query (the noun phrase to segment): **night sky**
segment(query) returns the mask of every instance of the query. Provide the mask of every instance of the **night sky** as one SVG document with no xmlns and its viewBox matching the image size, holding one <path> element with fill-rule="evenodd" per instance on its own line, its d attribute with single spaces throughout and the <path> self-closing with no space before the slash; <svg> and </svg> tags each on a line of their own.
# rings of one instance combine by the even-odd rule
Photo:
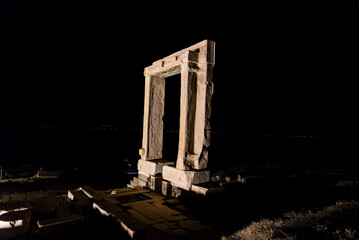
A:
<svg viewBox="0 0 359 240">
<path fill-rule="evenodd" d="M 358 31 L 359 1 L 263 1 L 224 2 L 208 1 L 204 3 L 178 1 L 171 5 L 167 2 L 162 4 L 156 4 L 151 1 L 107 1 L 18 1 L 2 0 L 0 4 L 0 57 L 1 61 L 0 82 L 0 159 L 10 159 L 8 151 L 26 141 L 32 141 L 27 131 L 37 124 L 50 124 L 70 129 L 82 126 L 106 124 L 125 129 L 142 129 L 144 82 L 143 69 L 157 60 L 205 39 L 215 40 L 216 44 L 216 63 L 214 71 L 214 88 L 212 126 L 214 131 L 221 132 L 288 134 L 320 136 L 349 144 L 347 137 L 353 135 L 352 124 L 356 110 L 354 81 L 357 81 L 358 51 Z M 344 152 L 350 150 L 351 145 L 343 145 Z"/>
</svg>

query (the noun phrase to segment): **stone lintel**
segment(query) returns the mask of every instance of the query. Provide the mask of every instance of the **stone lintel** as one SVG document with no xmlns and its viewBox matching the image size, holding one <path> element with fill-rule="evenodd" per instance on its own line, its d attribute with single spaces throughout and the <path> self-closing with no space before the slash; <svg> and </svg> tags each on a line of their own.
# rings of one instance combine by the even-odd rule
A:
<svg viewBox="0 0 359 240">
<path fill-rule="evenodd" d="M 162 172 L 163 167 L 169 165 L 174 165 L 174 163 L 170 161 L 162 160 L 147 160 L 149 161 L 143 160 L 139 160 L 138 163 L 138 169 L 141 174 L 150 177 L 148 176 L 153 176 Z"/>
<path fill-rule="evenodd" d="M 191 71 L 199 71 L 199 66 L 198 68 L 199 60 L 199 54 L 195 52 L 191 51 L 185 51 L 180 53 L 180 55 L 166 58 L 153 63 L 154 64 L 150 66 L 145 68 L 144 73 L 145 77 L 147 75 L 158 77 L 161 78 L 165 78 L 181 73 L 181 66 L 182 64 L 187 62 L 190 68 L 188 69 Z"/>
<path fill-rule="evenodd" d="M 214 65 L 215 58 L 214 54 L 214 50 L 215 46 L 213 41 L 205 40 L 202 41 L 187 48 L 181 50 L 161 59 L 154 62 L 153 61 L 153 65 L 155 65 L 164 61 L 168 61 L 169 62 L 174 61 L 169 59 L 178 59 L 180 55 L 181 55 L 185 52 L 191 51 L 194 52 L 199 52 L 201 56 L 207 55 L 206 57 L 206 61 Z"/>
<path fill-rule="evenodd" d="M 180 188 L 187 190 L 191 190 L 193 184 L 197 184 L 205 182 L 208 182 L 210 179 L 210 171 L 206 170 L 190 171 L 181 170 L 171 166 L 165 166 L 164 165 L 162 175 L 163 173 L 163 179 L 171 182 L 171 184 Z"/>
</svg>

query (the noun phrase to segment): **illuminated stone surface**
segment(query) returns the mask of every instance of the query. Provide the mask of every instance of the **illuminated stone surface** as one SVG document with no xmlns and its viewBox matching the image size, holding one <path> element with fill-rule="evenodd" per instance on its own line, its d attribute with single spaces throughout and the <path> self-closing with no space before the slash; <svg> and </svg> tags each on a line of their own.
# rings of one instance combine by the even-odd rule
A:
<svg viewBox="0 0 359 240">
<path fill-rule="evenodd" d="M 113 189 L 110 191 L 99 191 L 87 185 L 76 190 L 70 190 L 65 194 L 59 194 L 51 191 L 43 192 L 24 193 L 26 200 L 29 196 L 29 201 L 12 201 L 11 197 L 7 199 L 10 201 L 0 203 L 0 236 L 18 237 L 28 234 L 33 234 L 40 239 L 44 238 L 51 238 L 60 234 L 67 233 L 76 232 L 78 227 L 81 229 L 87 225 L 86 219 L 96 216 L 95 218 L 102 217 L 93 221 L 102 221 L 106 218 L 106 223 L 124 230 L 123 234 L 128 234 L 131 238 L 140 239 L 147 239 L 147 235 L 154 236 L 161 236 L 165 239 L 172 239 L 175 235 L 180 235 L 187 239 L 193 234 L 193 231 L 201 231 L 210 227 L 201 224 L 192 214 L 188 214 L 188 209 L 181 207 L 181 202 L 177 199 L 168 199 L 161 194 L 141 187 L 123 188 Z M 76 207 L 76 203 L 82 206 L 82 203 L 91 204 L 91 208 L 85 207 Z M 30 220 L 34 223 L 29 225 Z M 155 178 L 156 177 L 152 177 L 152 182 Z"/>
<path fill-rule="evenodd" d="M 154 160 L 150 161 L 150 160 L 147 161 L 143 160 L 139 160 L 138 162 L 138 166 L 139 174 L 149 177 L 158 174 L 162 173 L 163 166 L 170 165 L 174 165 L 173 162 L 166 161 L 162 160 Z"/>
<path fill-rule="evenodd" d="M 23 236 L 27 233 L 29 227 L 31 216 L 30 205 L 25 202 L 9 202 L 5 203 L 0 203 L 0 238 L 11 238 Z"/>
<path fill-rule="evenodd" d="M 167 166 L 163 170 L 163 178 L 171 182 L 172 185 L 179 187 L 186 190 L 191 190 L 191 188 L 192 184 L 196 184 L 204 182 L 208 182 L 210 179 L 210 172 L 208 171 L 184 171 L 173 167 Z"/>
<path fill-rule="evenodd" d="M 165 164 L 161 164 L 162 159 L 163 143 L 163 120 L 165 104 L 165 88 L 166 78 L 177 74 L 181 75 L 180 117 L 179 142 L 176 163 L 176 169 L 185 172 L 206 169 L 208 164 L 208 148 L 210 144 L 210 129 L 211 101 L 213 93 L 212 73 L 215 61 L 215 44 L 213 41 L 205 40 L 194 45 L 155 62 L 144 70 L 145 80 L 145 91 L 142 147 L 139 151 L 141 158 L 138 163 L 138 167 L 139 173 L 148 177 L 163 173 L 164 167 L 170 165 L 167 160 Z M 182 177 L 176 177 L 172 176 L 172 172 L 167 174 L 163 174 L 163 178 L 184 189 L 190 189 L 192 184 L 200 180 L 208 181 L 207 177 L 202 178 L 193 173 L 185 174 L 181 174 L 187 179 L 182 181 Z M 173 163 L 175 159 L 170 159 Z M 192 177 L 197 179 L 189 179 Z"/>
</svg>

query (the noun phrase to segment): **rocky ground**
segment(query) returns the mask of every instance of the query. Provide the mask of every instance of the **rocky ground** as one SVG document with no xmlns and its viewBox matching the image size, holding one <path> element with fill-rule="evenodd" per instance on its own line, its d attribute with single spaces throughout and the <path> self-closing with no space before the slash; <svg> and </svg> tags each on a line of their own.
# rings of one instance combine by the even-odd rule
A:
<svg viewBox="0 0 359 240">
<path fill-rule="evenodd" d="M 2 210 L 0 217 L 3 225 L 11 221 L 10 211 L 22 224 L 13 220 L 9 227 L 3 227 L 0 231 L 0 239 L 7 235 L 11 236 L 8 230 L 20 227 L 16 232 L 24 239 L 83 239 L 127 239 L 132 235 L 149 239 L 219 239 L 223 236 L 230 236 L 236 231 L 264 218 L 280 218 L 285 213 L 293 211 L 314 210 L 329 206 L 339 201 L 359 200 L 359 180 L 357 176 L 340 172 L 306 171 L 295 169 L 242 168 L 239 172 L 241 181 L 238 183 L 238 171 L 231 170 L 214 173 L 212 179 L 217 188 L 205 197 L 184 191 L 179 199 L 164 197 L 159 193 L 155 193 L 147 189 L 122 187 L 126 181 L 125 177 L 113 176 L 106 178 L 106 174 L 92 178 L 81 176 L 65 175 L 56 179 L 24 179 L 17 181 L 4 181 L 0 183 L 1 201 L 0 205 Z M 89 190 L 84 190 L 86 185 Z M 237 178 L 232 177 L 237 174 Z"/>
</svg>

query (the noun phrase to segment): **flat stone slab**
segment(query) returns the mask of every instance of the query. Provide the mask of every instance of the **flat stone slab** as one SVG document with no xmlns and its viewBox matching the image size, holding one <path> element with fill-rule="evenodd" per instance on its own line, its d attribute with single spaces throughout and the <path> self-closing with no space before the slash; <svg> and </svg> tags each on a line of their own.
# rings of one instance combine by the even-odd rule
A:
<svg viewBox="0 0 359 240">
<path fill-rule="evenodd" d="M 114 204 L 108 201 L 100 201 L 102 202 L 97 202 L 93 203 L 93 208 L 98 210 L 102 215 L 107 216 L 116 216 L 114 215 L 120 212 L 124 212 L 122 211 L 124 210 Z"/>
<path fill-rule="evenodd" d="M 160 230 L 166 230 L 170 228 L 168 225 L 161 223 L 155 223 L 157 224 L 153 224 L 152 227 L 153 227 Z"/>
<path fill-rule="evenodd" d="M 89 201 L 89 198 L 82 192 L 84 191 L 77 190 L 79 191 L 69 190 L 67 195 L 70 200 L 75 201 Z"/>
<path fill-rule="evenodd" d="M 198 194 L 203 195 L 205 196 L 209 190 L 208 188 L 196 185 L 192 185 L 191 190 L 192 191 Z"/>
<path fill-rule="evenodd" d="M 164 166 L 163 169 L 163 179 L 164 179 L 171 182 L 171 184 L 175 186 L 186 190 L 190 190 L 193 184 L 197 184 L 205 182 L 208 182 L 210 179 L 210 172 L 208 171 L 188 171 L 182 170 L 169 166 Z"/>
<path fill-rule="evenodd" d="M 15 206 L 15 208 L 11 207 L 12 206 L 4 207 L 5 206 L 1 207 L 3 208 L 0 212 L 0 239 L 6 238 L 10 238 L 19 237 L 24 235 L 28 232 L 31 216 L 31 212 L 28 207 L 20 206 Z M 12 208 L 7 208 L 10 207 Z M 7 210 L 4 209 L 6 208 Z"/>
<path fill-rule="evenodd" d="M 120 212 L 116 214 L 115 217 L 125 231 L 128 232 L 128 233 L 131 238 L 142 239 L 147 239 L 147 229 L 144 224 L 135 219 L 135 218 L 128 213 L 124 212 Z"/>
<path fill-rule="evenodd" d="M 198 193 L 196 194 L 206 195 L 214 193 L 222 192 L 223 191 L 223 187 L 222 186 L 221 187 L 219 182 L 203 182 L 205 183 L 201 183 L 193 185 L 192 186 L 191 191 Z"/>
<path fill-rule="evenodd" d="M 147 187 L 147 181 L 144 181 L 139 178 L 135 177 L 133 179 L 133 184 L 131 180 L 131 184 L 132 183 L 134 187 L 139 186 L 143 188 Z"/>
<path fill-rule="evenodd" d="M 92 207 L 92 202 L 84 192 L 80 190 L 72 190 L 68 191 L 68 197 L 71 201 L 72 208 L 75 213 L 81 213 L 83 214 L 89 212 L 89 211 Z"/>
<path fill-rule="evenodd" d="M 84 219 L 82 215 L 80 214 L 71 214 L 61 217 L 46 219 L 37 221 L 37 224 L 39 228 L 44 228 L 57 225 L 65 224 L 67 223 L 80 221 Z"/>
<path fill-rule="evenodd" d="M 30 201 L 29 201 L 32 207 L 31 208 L 33 215 L 40 216 L 45 216 L 49 215 L 54 214 L 60 203 L 64 198 L 65 197 L 59 196 L 49 196 L 47 197 L 42 197 L 37 199 L 33 199 Z"/>
<path fill-rule="evenodd" d="M 58 171 L 39 171 L 38 174 L 38 178 L 56 178 L 60 176 L 65 172 L 61 170 Z"/>
<path fill-rule="evenodd" d="M 86 222 L 84 217 L 98 216 L 101 222 L 101 218 L 95 213 L 98 211 L 120 228 L 122 228 L 133 238 L 146 239 L 147 234 L 159 234 L 168 237 L 174 237 L 178 236 L 191 239 L 189 234 L 209 228 L 202 224 L 191 215 L 188 216 L 183 213 L 190 214 L 189 211 L 182 211 L 179 207 L 182 202 L 178 199 L 170 199 L 163 196 L 159 193 L 139 187 L 129 188 L 122 188 L 109 191 L 98 191 L 90 187 L 83 187 L 78 190 L 70 190 L 64 196 L 64 193 L 47 192 L 31 193 L 31 201 L 4 202 L 0 203 L 0 234 L 0 240 L 3 236 L 16 237 L 20 237 L 28 232 L 30 227 L 30 232 L 38 233 L 39 238 L 57 236 L 55 235 L 73 231 L 77 226 L 85 226 Z M 90 209 L 77 211 L 73 206 L 80 205 L 86 202 Z M 31 218 L 36 225 L 29 225 Z"/>
<path fill-rule="evenodd" d="M 0 204 L 0 216 L 3 211 L 9 212 L 7 211 L 16 211 L 25 210 L 31 207 L 31 205 L 27 202 L 3 202 L 1 203 Z"/>
<path fill-rule="evenodd" d="M 132 206 L 133 209 L 137 210 L 137 211 L 148 219 L 151 220 L 153 220 L 161 218 L 161 216 L 154 210 L 156 209 L 152 209 L 151 204 L 140 204 Z"/>
<path fill-rule="evenodd" d="M 100 201 L 105 200 L 105 198 L 104 194 L 101 193 L 92 188 L 93 187 L 87 186 L 83 186 L 85 187 L 80 187 L 79 190 L 83 191 L 85 195 L 87 195 L 91 200 L 96 201 Z"/>
<path fill-rule="evenodd" d="M 85 219 L 84 218 L 83 216 L 79 214 L 68 214 L 61 217 L 46 219 L 37 221 L 38 231 L 39 238 L 40 237 L 51 236 L 61 233 L 65 231 L 69 231 L 72 229 L 76 228 L 77 224 Z"/>
<path fill-rule="evenodd" d="M 11 196 L 12 198 L 11 194 L 5 194 L 1 196 L 0 197 L 0 202 L 2 203 L 6 202 L 10 202 L 11 200 Z"/>
<path fill-rule="evenodd" d="M 149 186 L 151 190 L 158 192 L 162 190 L 162 177 L 158 177 L 152 176 L 150 178 L 150 182 Z"/>
<path fill-rule="evenodd" d="M 139 221 L 143 223 L 148 225 L 152 225 L 158 223 L 167 221 L 165 219 L 161 218 L 151 219 L 153 220 L 148 219 L 148 218 L 138 211 L 134 209 L 128 209 L 127 212 L 129 213 Z"/>
</svg>

